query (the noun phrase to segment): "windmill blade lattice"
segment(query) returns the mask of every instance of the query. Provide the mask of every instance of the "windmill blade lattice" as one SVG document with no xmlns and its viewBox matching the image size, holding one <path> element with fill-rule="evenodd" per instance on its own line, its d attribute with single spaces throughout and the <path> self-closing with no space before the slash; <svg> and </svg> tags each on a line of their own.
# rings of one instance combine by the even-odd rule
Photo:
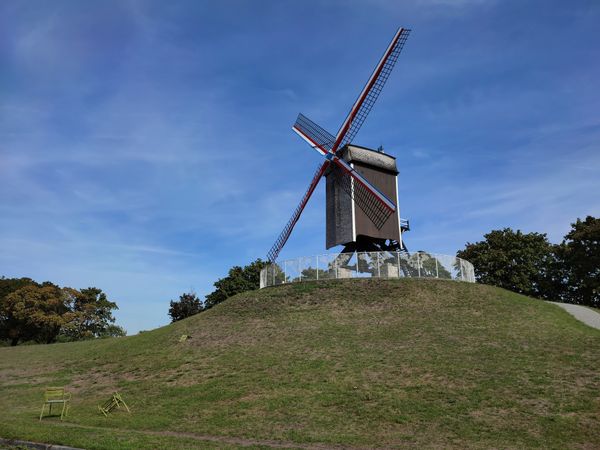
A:
<svg viewBox="0 0 600 450">
<path fill-rule="evenodd" d="M 411 30 L 407 29 L 400 29 L 378 65 L 375 69 L 369 80 L 353 106 L 348 116 L 340 128 L 336 142 L 333 149 L 334 152 L 352 142 L 372 108 L 383 88 L 407 40 Z"/>
<path fill-rule="evenodd" d="M 319 147 L 323 150 L 329 152 L 331 151 L 335 142 L 336 138 L 331 134 L 314 122 L 307 118 L 307 117 L 300 113 L 293 127 L 308 137 Z"/>
<path fill-rule="evenodd" d="M 291 217 L 271 248 L 267 254 L 267 258 L 271 263 L 275 262 L 281 250 L 287 241 L 290 235 L 302 212 L 324 173 L 330 165 L 330 161 L 327 161 L 319 166 L 313 177 L 311 182 L 301 201 L 294 211 Z"/>
</svg>

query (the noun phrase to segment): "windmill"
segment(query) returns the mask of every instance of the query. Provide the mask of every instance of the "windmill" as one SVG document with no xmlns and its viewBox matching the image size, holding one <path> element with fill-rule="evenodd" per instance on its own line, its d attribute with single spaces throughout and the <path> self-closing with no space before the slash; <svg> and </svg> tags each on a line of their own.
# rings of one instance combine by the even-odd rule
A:
<svg viewBox="0 0 600 450">
<path fill-rule="evenodd" d="M 302 212 L 322 177 L 327 177 L 327 248 L 341 244 L 345 245 L 343 252 L 357 251 L 404 250 L 400 234 L 408 229 L 408 224 L 400 220 L 396 204 L 397 194 L 396 178 L 398 173 L 394 158 L 382 152 L 352 145 L 353 140 L 372 108 L 391 72 L 410 33 L 409 29 L 399 28 L 335 136 L 330 133 L 303 115 L 299 115 L 292 129 L 325 159 L 318 167 L 307 190 L 287 223 L 267 255 L 269 262 L 274 263 L 289 237 Z"/>
</svg>

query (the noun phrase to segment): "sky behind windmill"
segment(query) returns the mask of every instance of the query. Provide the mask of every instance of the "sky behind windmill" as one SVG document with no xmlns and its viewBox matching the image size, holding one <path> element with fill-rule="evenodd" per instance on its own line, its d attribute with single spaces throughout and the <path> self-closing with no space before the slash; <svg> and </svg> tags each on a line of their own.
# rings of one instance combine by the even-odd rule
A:
<svg viewBox="0 0 600 450">
<path fill-rule="evenodd" d="M 168 323 L 168 301 L 193 288 L 202 297 L 232 265 L 243 265 L 264 256 L 304 192 L 320 159 L 290 129 L 299 111 L 334 133 L 399 25 L 413 30 L 395 69 L 355 143 L 375 148 L 381 145 L 398 159 L 401 216 L 410 219 L 412 230 L 405 236 L 409 249 L 451 254 L 491 230 L 504 227 L 548 233 L 550 240 L 558 243 L 576 217 L 600 214 L 600 2 L 570 1 L 416 0 L 412 2 L 370 1 L 237 2 L 179 1 L 4 1 L 0 5 L 0 275 L 48 280 L 77 288 L 97 285 L 119 304 L 118 320 L 130 333 Z M 319 187 L 280 257 L 316 254 L 324 251 L 324 186 Z"/>
</svg>

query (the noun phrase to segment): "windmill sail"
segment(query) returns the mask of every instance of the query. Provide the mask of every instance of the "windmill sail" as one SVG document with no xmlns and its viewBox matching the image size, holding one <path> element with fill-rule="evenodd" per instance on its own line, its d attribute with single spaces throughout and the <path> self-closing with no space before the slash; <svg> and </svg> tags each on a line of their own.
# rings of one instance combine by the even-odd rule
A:
<svg viewBox="0 0 600 450">
<path fill-rule="evenodd" d="M 307 137 L 310 139 L 309 144 L 314 147 L 317 146 L 324 152 L 330 152 L 332 149 L 336 139 L 336 137 L 331 134 L 314 122 L 307 118 L 307 117 L 300 113 L 293 127 L 294 130 L 304 138 Z"/>
<path fill-rule="evenodd" d="M 283 230 L 280 234 L 272 247 L 267 254 L 267 258 L 271 263 L 275 262 L 281 250 L 287 241 L 295 225 L 299 219 L 307 203 L 323 175 L 331 163 L 327 161 L 320 166 L 315 173 L 311 182 L 301 201 L 294 211 Z"/>
<path fill-rule="evenodd" d="M 352 142 L 373 106 L 384 86 L 399 56 L 410 33 L 409 29 L 400 28 L 395 35 L 392 41 L 361 92 L 347 117 L 340 128 L 334 145 L 332 151 L 335 152 Z"/>
</svg>

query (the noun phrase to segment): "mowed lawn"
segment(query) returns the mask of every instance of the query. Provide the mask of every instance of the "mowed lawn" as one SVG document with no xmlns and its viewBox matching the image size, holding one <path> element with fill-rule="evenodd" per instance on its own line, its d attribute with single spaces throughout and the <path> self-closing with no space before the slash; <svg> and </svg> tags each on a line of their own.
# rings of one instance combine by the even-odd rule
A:
<svg viewBox="0 0 600 450">
<path fill-rule="evenodd" d="M 557 306 L 487 286 L 448 281 L 410 279 L 406 280 L 355 280 L 291 285 L 240 294 L 210 310 L 175 324 L 130 337 L 64 344 L 0 348 L 0 437 L 65 444 L 89 449 L 188 448 L 284 447 L 323 448 L 375 447 L 396 448 L 600 448 L 600 332 L 583 325 Z M 72 409 L 63 424 L 57 417 L 38 421 L 44 387 L 65 385 L 73 394 Z M 109 398 L 113 390 L 121 393 L 133 412 L 118 411 L 104 419 L 95 406 Z M 192 337 L 180 343 L 183 333 Z"/>
</svg>

